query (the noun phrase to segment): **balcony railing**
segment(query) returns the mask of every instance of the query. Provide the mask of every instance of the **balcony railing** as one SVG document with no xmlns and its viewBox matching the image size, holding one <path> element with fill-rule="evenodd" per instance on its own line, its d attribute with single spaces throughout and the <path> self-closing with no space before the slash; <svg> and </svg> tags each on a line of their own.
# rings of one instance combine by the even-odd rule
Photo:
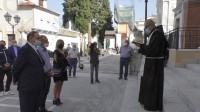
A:
<svg viewBox="0 0 200 112">
<path fill-rule="evenodd" d="M 167 38 L 169 43 L 169 47 L 172 49 L 198 49 L 200 46 L 200 27 L 185 27 L 183 28 L 178 28 L 171 31 L 167 33 L 166 32 L 166 36 Z"/>
</svg>

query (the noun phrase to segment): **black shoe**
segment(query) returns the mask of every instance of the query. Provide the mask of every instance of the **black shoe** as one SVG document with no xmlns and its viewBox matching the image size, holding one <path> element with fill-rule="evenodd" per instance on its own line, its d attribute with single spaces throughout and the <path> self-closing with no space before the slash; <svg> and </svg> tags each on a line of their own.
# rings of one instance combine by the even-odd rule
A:
<svg viewBox="0 0 200 112">
<path fill-rule="evenodd" d="M 95 80 L 96 83 L 100 83 L 100 81 L 99 80 Z"/>
<path fill-rule="evenodd" d="M 120 80 L 123 78 L 121 77 L 117 78 Z"/>
<path fill-rule="evenodd" d="M 46 109 L 40 109 L 39 112 L 53 112 Z"/>
<path fill-rule="evenodd" d="M 53 105 L 60 106 L 60 104 L 57 99 L 55 100 L 54 98 L 53 103 Z"/>
<path fill-rule="evenodd" d="M 46 109 L 45 110 L 44 112 L 53 112 Z"/>
<path fill-rule="evenodd" d="M 123 79 L 128 80 L 128 78 L 126 77 Z"/>
<path fill-rule="evenodd" d="M 59 104 L 63 104 L 63 103 L 60 99 L 59 97 L 58 99 L 57 99 Z"/>
<path fill-rule="evenodd" d="M 93 79 L 91 79 L 91 84 L 94 84 Z"/>
</svg>

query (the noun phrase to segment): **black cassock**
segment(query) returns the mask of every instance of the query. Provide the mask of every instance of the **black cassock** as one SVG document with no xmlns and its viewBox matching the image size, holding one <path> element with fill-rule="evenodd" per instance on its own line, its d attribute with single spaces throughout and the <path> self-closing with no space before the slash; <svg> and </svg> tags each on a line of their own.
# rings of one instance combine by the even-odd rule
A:
<svg viewBox="0 0 200 112">
<path fill-rule="evenodd" d="M 164 59 L 161 57 L 165 57 L 164 56 L 167 43 L 164 34 L 162 30 L 158 30 L 158 28 L 156 28 L 151 32 L 153 32 L 148 45 L 143 44 L 143 45 L 140 46 L 140 48 L 139 52 L 144 55 L 146 56 L 143 75 L 141 79 L 140 89 L 139 98 L 139 102 L 144 105 L 145 110 L 154 111 L 163 109 L 163 95 L 164 77 Z"/>
</svg>

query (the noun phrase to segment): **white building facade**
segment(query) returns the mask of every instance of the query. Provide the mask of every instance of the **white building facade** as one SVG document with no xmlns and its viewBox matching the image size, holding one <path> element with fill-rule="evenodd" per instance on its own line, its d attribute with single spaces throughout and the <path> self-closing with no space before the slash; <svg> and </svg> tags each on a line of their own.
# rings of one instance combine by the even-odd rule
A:
<svg viewBox="0 0 200 112">
<path fill-rule="evenodd" d="M 169 32 L 169 31 L 174 29 L 174 14 L 175 16 L 174 9 L 176 8 L 176 4 L 177 0 L 157 0 L 157 17 L 156 24 L 159 25 L 163 25 L 163 28 L 164 32 Z"/>
<path fill-rule="evenodd" d="M 27 33 L 34 30 L 34 31 L 38 31 L 41 35 L 45 35 L 49 38 L 50 46 L 47 48 L 52 51 L 55 49 L 55 44 L 56 40 L 61 39 L 63 39 L 67 45 L 68 44 L 77 43 L 79 49 L 80 47 L 80 33 L 76 31 L 67 30 L 67 29 L 60 28 L 59 23 L 59 18 L 60 14 L 57 13 L 48 9 L 47 8 L 47 1 L 45 0 L 0 0 L 0 40 L 5 40 L 7 44 L 13 38 L 12 33 L 12 29 L 11 25 L 8 24 L 4 17 L 4 16 L 7 12 L 11 15 L 13 16 L 12 19 L 11 24 L 15 24 L 14 20 L 14 15 L 19 15 L 21 19 L 20 23 L 19 24 L 15 26 L 14 32 L 15 34 L 15 38 L 20 46 L 24 45 L 26 43 L 27 37 L 26 38 Z"/>
</svg>

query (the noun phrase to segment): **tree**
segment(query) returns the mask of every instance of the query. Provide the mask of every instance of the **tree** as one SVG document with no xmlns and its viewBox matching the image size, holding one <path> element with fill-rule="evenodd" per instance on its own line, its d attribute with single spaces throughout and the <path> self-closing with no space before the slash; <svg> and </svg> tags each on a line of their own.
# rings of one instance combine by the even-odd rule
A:
<svg viewBox="0 0 200 112">
<path fill-rule="evenodd" d="M 99 32 L 99 41 L 103 44 L 105 30 L 109 29 L 113 29 L 112 26 L 113 22 L 112 21 L 112 13 L 110 9 L 110 7 L 109 0 L 64 0 L 64 3 L 62 4 L 64 8 L 63 11 L 64 11 L 63 20 L 63 27 L 69 21 L 70 21 L 76 25 L 80 32 L 84 34 L 88 32 L 88 24 L 94 19 L 95 19 L 99 22 L 96 24 L 94 23 L 91 25 L 92 29 L 92 34 L 93 36 L 96 35 L 96 32 Z"/>
</svg>

